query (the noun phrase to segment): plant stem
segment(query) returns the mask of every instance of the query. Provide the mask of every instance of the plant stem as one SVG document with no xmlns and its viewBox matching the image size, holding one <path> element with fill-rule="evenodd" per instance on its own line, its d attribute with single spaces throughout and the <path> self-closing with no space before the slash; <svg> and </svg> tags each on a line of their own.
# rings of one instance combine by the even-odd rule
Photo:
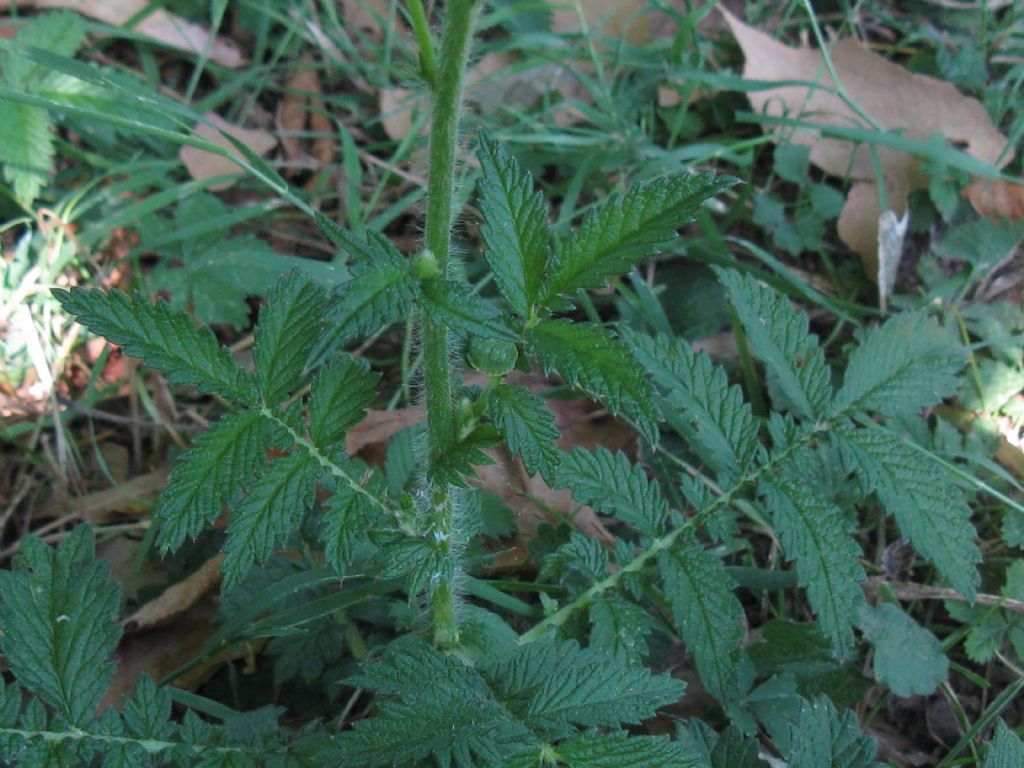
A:
<svg viewBox="0 0 1024 768">
<path fill-rule="evenodd" d="M 433 86 L 433 106 L 430 139 L 425 246 L 433 254 L 443 279 L 449 275 L 453 192 L 458 126 L 464 77 L 477 1 L 473 0 L 451 0 L 446 5 L 440 45 L 440 63 Z M 454 442 L 456 435 L 456 417 L 452 397 L 452 372 L 449 360 L 449 342 L 447 329 L 424 316 L 422 329 L 425 400 L 428 429 L 428 476 Z M 445 569 L 434 589 L 430 602 L 435 644 L 443 648 L 453 647 L 459 641 L 454 606 L 453 569 Z M 453 504 L 447 488 L 431 488 L 431 498 L 435 517 L 430 526 L 437 540 L 446 543 L 449 551 L 455 534 Z"/>
</svg>

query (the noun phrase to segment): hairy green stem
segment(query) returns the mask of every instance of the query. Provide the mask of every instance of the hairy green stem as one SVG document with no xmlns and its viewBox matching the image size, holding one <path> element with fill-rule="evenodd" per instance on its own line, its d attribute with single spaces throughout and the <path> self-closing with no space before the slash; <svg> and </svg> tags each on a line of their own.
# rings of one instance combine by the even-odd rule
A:
<svg viewBox="0 0 1024 768">
<path fill-rule="evenodd" d="M 477 2 L 473 0 L 451 0 L 446 5 L 440 48 L 440 63 L 433 86 L 433 106 L 430 139 L 425 247 L 434 257 L 442 278 L 449 275 L 453 195 L 458 129 L 464 78 Z M 428 477 L 456 439 L 456 416 L 452 396 L 452 372 L 449 359 L 449 341 L 447 329 L 424 316 L 422 331 L 425 400 L 428 430 Z M 455 592 L 452 580 L 453 570 L 448 570 L 433 587 L 430 605 L 435 644 L 443 648 L 451 648 L 459 642 L 454 604 Z M 447 489 L 432 488 L 431 497 L 435 518 L 430 525 L 438 542 L 446 542 L 449 549 L 455 537 L 452 503 Z"/>
</svg>

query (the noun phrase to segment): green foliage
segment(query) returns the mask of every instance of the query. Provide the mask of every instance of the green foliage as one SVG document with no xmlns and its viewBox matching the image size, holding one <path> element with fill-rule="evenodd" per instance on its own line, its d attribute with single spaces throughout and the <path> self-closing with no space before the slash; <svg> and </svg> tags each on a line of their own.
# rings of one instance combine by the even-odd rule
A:
<svg viewBox="0 0 1024 768">
<path fill-rule="evenodd" d="M 151 303 L 141 296 L 131 296 L 119 291 L 103 291 L 74 288 L 69 291 L 56 289 L 54 294 L 67 312 L 92 331 L 123 347 L 126 355 L 141 358 L 149 365 L 165 373 L 171 383 L 192 384 L 204 392 L 211 392 L 250 403 L 256 400 L 255 377 L 237 366 L 209 328 L 197 326 L 191 318 L 162 301 Z"/>
<path fill-rule="evenodd" d="M 602 765 L 624 756 L 621 732 L 603 739 L 581 734 L 581 728 L 616 727 L 651 716 L 656 708 L 676 700 L 682 693 L 682 683 L 665 676 L 653 676 L 645 669 L 623 669 L 602 654 L 584 649 L 571 642 L 539 641 L 518 649 L 506 657 L 487 660 L 473 667 L 454 656 L 445 656 L 417 639 L 393 644 L 381 662 L 367 666 L 351 683 L 377 692 L 375 713 L 339 737 L 330 759 L 353 766 L 408 765 L 432 756 L 441 763 L 463 766 L 517 764 L 516 760 L 536 760 L 550 749 L 581 755 L 582 765 Z M 661 740 L 640 740 L 635 758 L 637 765 L 659 753 L 670 757 L 679 752 Z"/>
<path fill-rule="evenodd" d="M 206 324 L 229 324 L 238 329 L 245 329 L 251 320 L 247 296 L 264 296 L 284 272 L 298 270 L 330 287 L 345 278 L 345 271 L 331 264 L 279 254 L 265 241 L 249 235 L 229 236 L 225 233 L 240 217 L 240 212 L 233 212 L 213 194 L 199 193 L 190 196 L 177 205 L 172 217 L 152 215 L 139 222 L 140 247 L 159 255 L 159 262 L 145 274 L 145 283 L 153 290 L 167 293 L 172 308 L 189 309 L 198 320 Z M 243 210 L 250 218 L 253 213 Z"/>
<path fill-rule="evenodd" d="M 445 326 L 458 335 L 470 334 L 485 339 L 514 341 L 518 338 L 504 322 L 499 312 L 491 303 L 475 294 L 469 287 L 458 282 L 449 280 L 432 279 L 421 282 L 421 298 L 425 313 L 435 323 Z"/>
<path fill-rule="evenodd" d="M 930 560 L 958 591 L 969 597 L 973 597 L 979 578 L 976 567 L 982 556 L 974 542 L 975 531 L 971 521 L 971 511 L 958 487 L 926 456 L 896 436 L 876 428 L 846 429 L 838 430 L 836 436 L 858 470 L 858 476 L 866 491 L 875 493 L 887 511 L 894 516 L 903 534 L 909 538 L 919 552 Z"/>
<path fill-rule="evenodd" d="M 487 395 L 488 415 L 493 423 L 502 433 L 510 451 L 519 457 L 530 474 L 540 473 L 550 483 L 554 483 L 562 454 L 554 444 L 560 434 L 554 424 L 554 417 L 541 398 L 521 387 L 505 384 L 499 384 L 490 389 Z"/>
<path fill-rule="evenodd" d="M 320 335 L 320 325 L 325 298 L 321 289 L 294 273 L 282 281 L 269 292 L 266 305 L 261 311 L 256 333 L 253 354 L 258 386 L 264 403 L 271 407 L 280 405 L 301 380 L 310 350 Z"/>
<path fill-rule="evenodd" d="M 305 452 L 297 452 L 270 462 L 265 470 L 249 489 L 247 494 L 234 508 L 225 549 L 223 569 L 227 587 L 236 582 L 249 570 L 254 561 L 263 562 L 297 529 L 312 502 L 319 466 L 315 459 Z"/>
<path fill-rule="evenodd" d="M 263 463 L 265 446 L 270 440 L 272 423 L 255 411 L 243 411 L 224 417 L 196 439 L 188 450 L 176 462 L 154 515 L 161 523 L 157 541 L 164 551 L 180 548 L 187 537 L 196 538 L 205 527 L 219 517 L 225 506 L 234 500 Z"/>
<path fill-rule="evenodd" d="M 4 139 L 0 144 L 0 158 L 5 178 L 12 186 L 15 198 L 26 207 L 31 206 L 44 186 L 52 166 L 55 151 L 52 119 L 48 112 L 39 107 L 17 102 L 4 102 Z M 0 66 L 5 84 L 18 92 L 28 93 L 61 85 L 47 68 L 20 54 L 19 50 L 37 49 L 68 57 L 74 56 L 82 44 L 85 30 L 81 17 L 68 11 L 38 15 L 25 23 L 18 31 L 14 39 L 15 47 L 6 49 L 0 59 Z"/>
<path fill-rule="evenodd" d="M 876 680 L 885 684 L 898 696 L 930 695 L 947 679 L 949 663 L 937 638 L 926 629 L 920 626 L 896 605 L 885 603 L 876 608 L 866 606 L 862 608 L 860 626 L 875 651 L 873 662 Z"/>
<path fill-rule="evenodd" d="M 644 437 L 652 441 L 656 440 L 657 430 L 650 386 L 637 370 L 636 365 L 629 352 L 610 332 L 598 326 L 576 323 L 563 319 L 542 321 L 528 332 L 529 348 L 546 374 L 556 371 L 567 383 L 588 393 L 607 405 L 613 413 L 624 416 L 635 423 Z"/>
<path fill-rule="evenodd" d="M 763 768 L 762 748 L 796 767 L 874 768 L 874 744 L 861 734 L 843 689 L 863 684 L 855 628 L 873 649 L 876 678 L 898 696 L 931 692 L 948 670 L 938 639 L 896 606 L 865 607 L 862 558 L 872 542 L 859 528 L 860 514 L 876 503 L 892 516 L 925 565 L 969 598 L 980 585 L 971 511 L 948 469 L 929 454 L 921 412 L 958 390 L 964 345 L 922 311 L 902 314 L 863 332 L 839 324 L 820 345 L 805 314 L 758 279 L 723 267 L 717 272 L 733 311 L 747 396 L 723 367 L 676 336 L 654 289 L 638 279 L 576 309 L 569 299 L 630 271 L 636 262 L 659 252 L 679 253 L 676 231 L 735 181 L 705 173 L 641 183 L 592 206 L 577 230 L 552 245 L 547 204 L 517 160 L 486 136 L 479 145 L 484 275 L 451 267 L 452 254 L 423 250 L 408 260 L 349 199 L 359 237 L 315 217 L 352 267 L 348 282 L 322 287 L 297 271 L 270 286 L 254 330 L 253 373 L 237 365 L 210 329 L 193 321 L 247 323 L 247 296 L 268 289 L 262 269 L 231 278 L 240 243 L 162 233 L 163 245 L 180 246 L 180 267 L 158 266 L 151 284 L 170 290 L 172 305 L 114 292 L 57 291 L 64 308 L 87 326 L 180 382 L 227 401 L 227 412 L 178 459 L 155 513 L 158 547 L 174 551 L 226 513 L 223 562 L 228 620 L 203 652 L 206 658 L 236 643 L 269 636 L 281 701 L 315 686 L 333 697 L 314 709 L 335 721 L 335 697 L 346 699 L 343 729 L 312 721 L 304 731 L 279 728 L 277 708 L 221 713 L 221 725 L 204 723 L 192 712 L 173 722 L 169 693 L 144 679 L 122 711 L 94 720 L 116 634 L 116 596 L 77 533 L 56 551 L 27 542 L 23 567 L 0 584 L 3 649 L 30 702 L 12 685 L 0 692 L 0 756 L 35 750 L 51 762 L 71 764 L 83 749 L 125 764 L 414 766 L 517 766 Z M 492 577 L 493 537 L 515 531 L 485 522 L 474 484 L 488 448 L 502 441 L 531 473 L 605 517 L 613 542 L 575 531 L 554 509 L 529 543 L 537 581 Z M 417 426 L 399 433 L 387 450 L 387 475 L 347 454 L 346 437 L 377 399 L 382 377 L 341 347 L 398 323 L 405 325 L 404 344 L 387 334 L 371 354 L 401 347 L 402 373 L 423 381 L 427 440 Z M 543 397 L 504 379 L 516 367 L 536 366 L 605 406 L 638 430 L 637 453 L 558 449 L 559 431 Z M 703 685 L 722 706 L 711 719 L 728 724 L 720 735 L 695 718 L 673 738 L 634 735 L 644 721 L 683 696 L 683 682 L 646 668 L 678 637 Z M 1023 636 L 1004 611 L 958 606 L 982 634 L 967 633 L 967 650 L 982 660 Z M 747 648 L 745 606 L 757 602 L 774 612 L 814 613 L 814 621 L 764 627 L 764 641 Z M 806 182 L 807 151 L 781 147 L 775 159 L 782 178 Z M 431 176 L 428 231 L 454 200 Z M 456 370 L 467 361 L 490 379 L 461 389 Z M 599 322 L 614 302 L 632 307 L 614 332 Z M 41 634 L 72 609 L 88 616 L 61 633 Z M 820 191 L 809 200 L 819 223 L 837 202 Z M 700 255 L 716 264 L 737 263 L 718 241 Z M 445 3 L 445 12 L 469 25 L 473 3 Z M 797 296 L 833 303 L 776 270 Z M 442 58 L 438 79 L 450 78 L 462 58 Z M 433 147 L 458 134 L 434 121 Z M 481 603 L 515 615 L 520 635 Z M 573 205 L 591 203 L 578 185 L 563 192 Z M 760 364 L 773 408 L 760 396 Z M 911 665 L 900 655 L 907 644 L 918 651 Z M 89 658 L 89 674 L 71 673 Z M 771 571 L 757 563 L 770 550 Z"/>
<path fill-rule="evenodd" d="M 539 192 L 534 191 L 532 177 L 521 170 L 516 159 L 508 155 L 499 144 L 483 136 L 480 142 L 478 155 L 483 173 L 480 184 L 480 206 L 485 218 L 481 232 L 485 245 L 484 256 L 494 276 L 499 289 L 513 311 L 524 317 L 529 316 L 541 294 L 550 255 L 546 206 Z"/>
<path fill-rule="evenodd" d="M 114 666 L 109 659 L 120 637 L 120 628 L 116 621 L 120 592 L 119 586 L 109 583 L 109 564 L 95 560 L 94 540 L 90 527 L 78 527 L 57 549 L 49 548 L 32 536 L 24 540 L 17 570 L 0 572 L 0 624 L 4 632 L 0 644 L 8 663 L 20 682 L 50 706 L 72 726 L 84 726 L 91 721 L 114 672 Z"/>
<path fill-rule="evenodd" d="M 848 414 L 856 410 L 873 411 L 892 417 L 915 413 L 940 401 L 956 391 L 958 374 L 965 362 L 963 350 L 958 342 L 920 311 L 897 316 L 891 321 L 868 332 L 864 340 L 852 354 L 844 380 L 833 405 L 833 413 L 838 416 Z"/>
<path fill-rule="evenodd" d="M 823 697 L 810 702 L 804 701 L 800 709 L 798 723 L 794 726 L 791 739 L 794 746 L 789 758 L 789 765 L 793 768 L 882 768 L 874 759 L 876 750 L 873 740 L 861 734 L 859 725 L 853 713 L 848 712 L 838 715 L 832 703 Z"/>
<path fill-rule="evenodd" d="M 964 623 L 969 629 L 963 647 L 969 658 L 977 663 L 989 663 L 998 652 L 1012 652 L 1020 659 L 1024 659 L 1024 617 L 1019 613 L 993 607 L 973 606 L 958 602 L 948 601 L 945 607 L 953 618 Z M 1013 600 L 1024 601 L 1024 562 L 1017 560 L 1007 568 L 1005 583 L 1000 592 L 1003 597 Z"/>
<path fill-rule="evenodd" d="M 1013 768 L 1022 764 L 1024 760 L 1024 742 L 1009 728 L 1003 720 L 998 720 L 995 735 L 988 746 L 984 768 Z"/>
<path fill-rule="evenodd" d="M 847 651 L 853 642 L 851 626 L 856 623 L 864 597 L 859 585 L 864 578 L 864 572 L 856 558 L 860 556 L 860 548 L 848 533 L 848 525 L 839 509 L 807 484 L 787 473 L 779 473 L 766 482 L 763 491 L 773 512 L 773 522 L 788 558 L 796 560 L 799 583 L 807 589 L 809 601 L 816 612 L 823 629 L 841 651 Z"/>
<path fill-rule="evenodd" d="M 808 333 L 807 317 L 795 310 L 788 302 L 780 301 L 770 289 L 758 283 L 753 277 L 726 270 L 718 270 L 720 278 L 730 293 L 731 301 L 747 335 L 753 351 L 765 364 L 777 383 L 789 407 L 802 417 L 809 419 L 819 418 L 827 412 L 832 396 L 830 375 L 816 337 Z"/>
<path fill-rule="evenodd" d="M 571 488 L 575 499 L 582 503 L 592 505 L 634 527 L 646 537 L 653 538 L 663 531 L 668 508 L 656 484 L 652 483 L 641 467 L 631 464 L 623 453 L 612 453 L 601 446 L 593 453 L 581 448 L 576 448 L 564 457 L 558 479 L 561 486 Z"/>
<path fill-rule="evenodd" d="M 662 410 L 665 419 L 711 468 L 726 477 L 741 474 L 749 467 L 757 448 L 758 425 L 738 386 L 730 386 L 724 370 L 714 365 L 706 354 L 694 352 L 685 339 L 670 339 L 662 334 L 652 337 L 628 331 L 623 337 L 635 356 L 665 395 L 665 406 Z"/>
<path fill-rule="evenodd" d="M 586 217 L 579 228 L 556 254 L 549 270 L 546 292 L 547 299 L 576 291 L 601 287 L 608 278 L 628 271 L 634 263 L 652 255 L 675 238 L 675 230 L 691 221 L 705 201 L 734 184 L 737 180 L 705 173 L 656 180 L 632 188 L 622 195 L 614 195 L 607 199 L 600 208 Z"/>
<path fill-rule="evenodd" d="M 714 696 L 723 703 L 734 701 L 741 691 L 739 678 L 741 650 L 743 639 L 743 609 L 733 592 L 733 583 L 719 558 L 706 550 L 694 538 L 685 536 L 672 547 L 659 554 L 658 565 L 666 595 L 671 604 L 674 619 L 688 648 L 693 655 L 702 680 Z"/>
</svg>

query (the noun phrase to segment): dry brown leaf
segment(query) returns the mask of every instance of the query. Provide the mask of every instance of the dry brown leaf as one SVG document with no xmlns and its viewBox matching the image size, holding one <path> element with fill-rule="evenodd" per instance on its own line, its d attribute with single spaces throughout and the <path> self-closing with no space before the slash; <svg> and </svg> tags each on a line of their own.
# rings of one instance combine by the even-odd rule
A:
<svg viewBox="0 0 1024 768">
<path fill-rule="evenodd" d="M 1015 221 L 1024 218 L 1024 186 L 1001 180 L 980 179 L 970 184 L 963 190 L 963 194 L 969 201 L 976 212 L 981 216 L 988 218 L 1003 218 Z"/>
<path fill-rule="evenodd" d="M 275 119 L 277 130 L 286 159 L 294 164 L 289 170 L 292 176 L 302 169 L 302 161 L 311 158 L 316 161 L 317 167 L 322 168 L 332 164 L 335 156 L 335 145 L 332 133 L 333 129 L 325 111 L 325 106 L 321 97 L 322 89 L 314 58 L 311 54 L 305 54 L 301 59 L 296 73 L 287 84 L 284 96 L 279 103 Z M 307 131 L 314 135 L 308 153 L 304 150 L 302 137 Z"/>
<path fill-rule="evenodd" d="M 199 568 L 182 581 L 169 587 L 156 598 L 143 605 L 124 621 L 126 631 L 139 631 L 153 628 L 185 612 L 207 595 L 221 582 L 220 566 L 224 556 L 220 554 L 209 559 Z"/>
<path fill-rule="evenodd" d="M 563 34 L 581 32 L 581 17 L 589 31 L 603 37 L 622 39 L 633 45 L 643 45 L 651 40 L 654 29 L 651 14 L 646 11 L 647 4 L 645 0 L 578 0 L 578 3 L 560 3 L 553 8 L 551 26 L 553 32 Z"/>
<path fill-rule="evenodd" d="M 122 516 L 137 517 L 147 514 L 152 501 L 165 486 L 168 473 L 168 468 L 162 468 L 126 481 L 113 488 L 73 498 L 59 498 L 56 494 L 33 512 L 33 519 L 57 518 L 70 514 L 82 521 L 95 525 L 105 525 Z"/>
<path fill-rule="evenodd" d="M 135 32 L 148 36 L 172 48 L 206 56 L 210 60 L 226 67 L 237 68 L 247 63 L 241 51 L 233 41 L 220 36 L 211 37 L 210 33 L 205 27 L 158 8 L 147 15 L 132 28 Z M 37 0 L 13 2 L 9 0 L 6 4 L 9 8 L 14 5 L 44 9 L 67 9 L 114 26 L 125 26 L 130 19 L 143 12 L 151 3 L 147 0 Z"/>
<path fill-rule="evenodd" d="M 208 594 L 170 622 L 156 629 L 127 633 L 122 639 L 115 656 L 117 671 L 100 705 L 101 712 L 110 707 L 121 707 L 123 696 L 131 693 L 140 675 L 145 674 L 157 681 L 199 656 L 206 642 L 216 630 L 214 621 L 217 614 L 217 605 L 213 594 Z M 257 654 L 266 645 L 267 639 L 257 639 L 224 650 L 174 680 L 172 685 L 187 690 L 195 690 L 223 664 Z"/>
<path fill-rule="evenodd" d="M 412 127 L 414 116 L 416 112 L 427 108 L 428 101 L 423 93 L 402 87 L 381 88 L 378 99 L 382 123 L 386 134 L 393 140 L 398 141 L 406 137 Z M 421 130 L 421 135 L 429 132 L 429 124 L 425 121 Z"/>
<path fill-rule="evenodd" d="M 386 23 L 391 16 L 391 0 L 341 0 L 342 18 L 344 26 L 348 29 L 358 29 L 375 42 L 380 42 L 383 38 L 383 28 L 379 19 Z"/>
<path fill-rule="evenodd" d="M 212 111 L 204 115 L 205 122 L 197 125 L 194 131 L 194 135 L 204 138 L 234 154 L 238 152 L 222 132 L 227 133 L 243 144 L 257 155 L 264 155 L 277 145 L 277 138 L 263 130 L 246 128 L 229 123 Z M 191 146 L 183 146 L 179 153 L 179 158 L 186 167 L 193 179 L 200 180 L 237 173 L 240 167 L 231 159 Z M 214 191 L 226 189 L 233 184 L 234 180 L 225 180 L 209 187 Z"/>
<path fill-rule="evenodd" d="M 938 133 L 973 157 L 1001 167 L 1012 158 L 1012 151 L 1001 157 L 1008 140 L 996 129 L 981 103 L 959 93 L 953 85 L 924 75 L 914 74 L 866 48 L 853 38 L 844 38 L 831 47 L 833 63 L 847 93 L 883 129 L 899 130 L 907 137 L 925 140 Z M 722 8 L 721 12 L 745 55 L 744 78 L 769 81 L 802 80 L 835 87 L 818 49 L 790 47 L 749 26 Z M 816 124 L 849 127 L 863 126 L 863 120 L 834 93 L 802 86 L 783 86 L 747 94 L 755 111 L 772 116 L 783 116 Z M 874 168 L 868 147 L 841 140 L 822 138 L 814 131 L 777 134 L 776 139 L 808 145 L 811 162 L 831 175 L 875 182 Z M 870 275 L 876 276 L 877 225 L 880 212 L 877 198 L 864 187 L 851 194 L 839 236 L 863 257 Z M 929 183 L 917 159 L 879 144 L 877 151 L 885 179 L 888 206 L 902 216 L 908 192 Z"/>
</svg>

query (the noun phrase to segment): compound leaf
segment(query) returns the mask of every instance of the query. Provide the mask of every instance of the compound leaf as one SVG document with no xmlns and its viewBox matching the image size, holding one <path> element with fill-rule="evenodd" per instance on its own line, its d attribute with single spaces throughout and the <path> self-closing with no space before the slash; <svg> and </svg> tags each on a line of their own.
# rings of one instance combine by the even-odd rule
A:
<svg viewBox="0 0 1024 768">
<path fill-rule="evenodd" d="M 311 441 L 323 452 L 329 452 L 342 438 L 347 430 L 362 420 L 365 415 L 365 410 L 375 399 L 379 375 L 371 371 L 365 361 L 344 353 L 331 361 L 319 374 L 313 383 L 309 403 L 310 424 L 309 429 Z"/>
<path fill-rule="evenodd" d="M 305 452 L 295 452 L 270 462 L 265 471 L 250 488 L 249 492 L 233 509 L 229 526 L 222 569 L 227 586 L 237 583 L 255 561 L 263 562 L 297 529 L 313 500 L 316 478 L 320 468 L 318 462 Z"/>
<path fill-rule="evenodd" d="M 114 673 L 114 665 L 110 659 L 119 641 L 122 627 L 116 622 L 119 605 L 120 587 L 108 581 L 110 568 L 108 562 L 95 560 L 94 540 L 91 528 L 80 526 L 56 548 L 50 548 L 33 536 L 25 536 L 14 570 L 0 572 L 0 623 L 3 633 L 0 643 L 7 662 L 21 684 L 38 695 L 73 726 L 84 726 L 90 723 Z"/>
<path fill-rule="evenodd" d="M 420 286 L 424 312 L 434 323 L 447 327 L 454 333 L 461 335 L 471 335 L 487 339 L 495 339 L 509 341 L 517 341 L 518 337 L 504 321 L 501 314 L 492 303 L 473 292 L 468 285 L 453 280 L 431 279 L 422 282 Z"/>
<path fill-rule="evenodd" d="M 522 387 L 506 384 L 498 384 L 489 390 L 487 397 L 488 414 L 495 427 L 502 432 L 509 450 L 520 458 L 527 471 L 532 475 L 539 472 L 549 484 L 553 484 L 562 454 L 555 444 L 560 432 L 555 426 L 553 413 L 544 405 L 543 399 Z"/>
<path fill-rule="evenodd" d="M 524 317 L 528 316 L 540 295 L 550 252 L 546 206 L 540 193 L 534 191 L 533 181 L 529 174 L 521 170 L 517 160 L 506 153 L 502 146 L 482 136 L 478 156 L 482 167 L 480 206 L 484 217 L 481 234 L 485 244 L 484 255 L 494 275 L 499 291 L 515 312 Z"/>
<path fill-rule="evenodd" d="M 529 331 L 528 339 L 531 350 L 546 374 L 557 371 L 568 384 L 585 392 L 604 403 L 614 414 L 624 416 L 634 422 L 645 439 L 654 444 L 658 436 L 657 422 L 653 407 L 653 391 L 628 351 L 610 332 L 598 326 L 577 324 L 565 319 L 541 321 Z"/>
<path fill-rule="evenodd" d="M 896 696 L 931 695 L 948 676 L 949 662 L 942 649 L 942 645 L 934 635 L 894 604 L 885 603 L 877 607 L 863 606 L 861 610 L 860 626 L 867 639 L 875 649 L 873 663 L 876 680 L 887 685 Z"/>
<path fill-rule="evenodd" d="M 864 578 L 864 573 L 857 559 L 861 554 L 860 548 L 849 534 L 842 512 L 810 486 L 783 473 L 773 473 L 763 487 L 781 543 L 788 559 L 796 561 L 797 574 L 800 585 L 806 588 L 811 606 L 817 614 L 823 630 L 831 639 L 840 652 L 845 652 L 852 643 L 851 625 L 856 623 L 864 596 L 859 584 Z"/>
<path fill-rule="evenodd" d="M 942 400 L 956 391 L 958 385 L 957 376 L 965 361 L 964 349 L 950 333 L 940 327 L 921 311 L 900 315 L 871 330 L 851 356 L 842 386 L 836 396 L 832 411 L 837 417 L 859 410 L 877 411 L 889 417 L 915 413 Z"/>
<path fill-rule="evenodd" d="M 668 422 L 678 429 L 693 450 L 717 472 L 737 476 L 744 472 L 754 457 L 757 447 L 758 424 L 739 387 L 729 385 L 725 371 L 719 366 L 714 365 L 704 352 L 695 352 L 684 339 L 671 339 L 661 333 L 654 337 L 626 329 L 622 338 L 637 359 L 651 375 L 657 387 L 665 393 L 667 404 L 665 412 Z"/>
<path fill-rule="evenodd" d="M 888 513 L 894 516 L 901 531 L 912 543 L 917 551 L 930 560 L 955 589 L 972 599 L 979 581 L 976 565 L 982 559 L 975 542 L 976 533 L 971 522 L 972 513 L 960 490 L 935 463 L 898 437 L 880 428 L 854 428 L 847 426 L 836 432 L 845 455 L 859 471 L 858 476 L 867 493 L 874 492 Z"/>
<path fill-rule="evenodd" d="M 635 262 L 651 256 L 674 239 L 678 228 L 692 221 L 704 202 L 735 183 L 734 179 L 706 173 L 658 179 L 649 183 L 635 186 L 622 195 L 612 195 L 598 210 L 587 215 L 579 228 L 557 253 L 549 271 L 545 297 L 549 300 L 561 294 L 600 287 L 608 278 L 628 271 Z"/>
<path fill-rule="evenodd" d="M 232 501 L 251 478 L 256 468 L 263 463 L 265 447 L 271 436 L 270 423 L 255 411 L 245 411 L 225 416 L 196 439 L 188 450 L 178 458 L 154 514 L 160 524 L 157 541 L 163 551 L 175 550 L 189 537 L 193 538 L 223 513 L 224 505 Z"/>
<path fill-rule="evenodd" d="M 717 274 L 730 293 L 732 303 L 748 336 L 753 353 L 762 360 L 776 379 L 782 392 L 796 413 L 808 419 L 816 419 L 827 413 L 832 397 L 830 374 L 816 336 L 809 333 L 807 316 L 793 307 L 788 300 L 778 296 L 749 275 L 742 275 L 732 270 L 716 269 Z"/>
<path fill-rule="evenodd" d="M 704 549 L 693 536 L 682 536 L 672 548 L 659 553 L 658 566 L 675 621 L 688 648 L 694 657 L 698 671 L 708 690 L 722 703 L 729 703 L 739 694 L 738 669 L 743 638 L 744 611 L 733 591 L 734 583 L 726 572 L 720 559 Z"/>
<path fill-rule="evenodd" d="M 324 292 L 307 278 L 293 272 L 283 278 L 268 292 L 266 305 L 260 311 L 253 352 L 257 380 L 265 405 L 278 406 L 300 382 L 310 351 L 320 336 L 321 316 L 325 299 Z"/>
<path fill-rule="evenodd" d="M 211 330 L 204 326 L 197 326 L 187 314 L 172 309 L 163 301 L 151 303 L 140 295 L 128 295 L 119 291 L 88 290 L 76 287 L 70 290 L 56 289 L 52 292 L 67 312 L 92 331 L 123 347 L 125 355 L 144 359 L 147 364 L 165 373 L 171 383 L 196 385 L 202 392 L 211 392 L 248 403 L 256 401 L 254 378 L 235 364 L 227 349 L 220 346 Z"/>
<path fill-rule="evenodd" d="M 558 475 L 558 485 L 571 489 L 573 497 L 581 503 L 589 505 L 630 525 L 646 536 L 655 538 L 663 531 L 668 511 L 668 504 L 663 498 L 657 484 L 653 483 L 641 467 L 632 463 L 621 451 L 613 453 L 599 445 L 594 453 L 578 447 L 564 456 Z"/>
</svg>

